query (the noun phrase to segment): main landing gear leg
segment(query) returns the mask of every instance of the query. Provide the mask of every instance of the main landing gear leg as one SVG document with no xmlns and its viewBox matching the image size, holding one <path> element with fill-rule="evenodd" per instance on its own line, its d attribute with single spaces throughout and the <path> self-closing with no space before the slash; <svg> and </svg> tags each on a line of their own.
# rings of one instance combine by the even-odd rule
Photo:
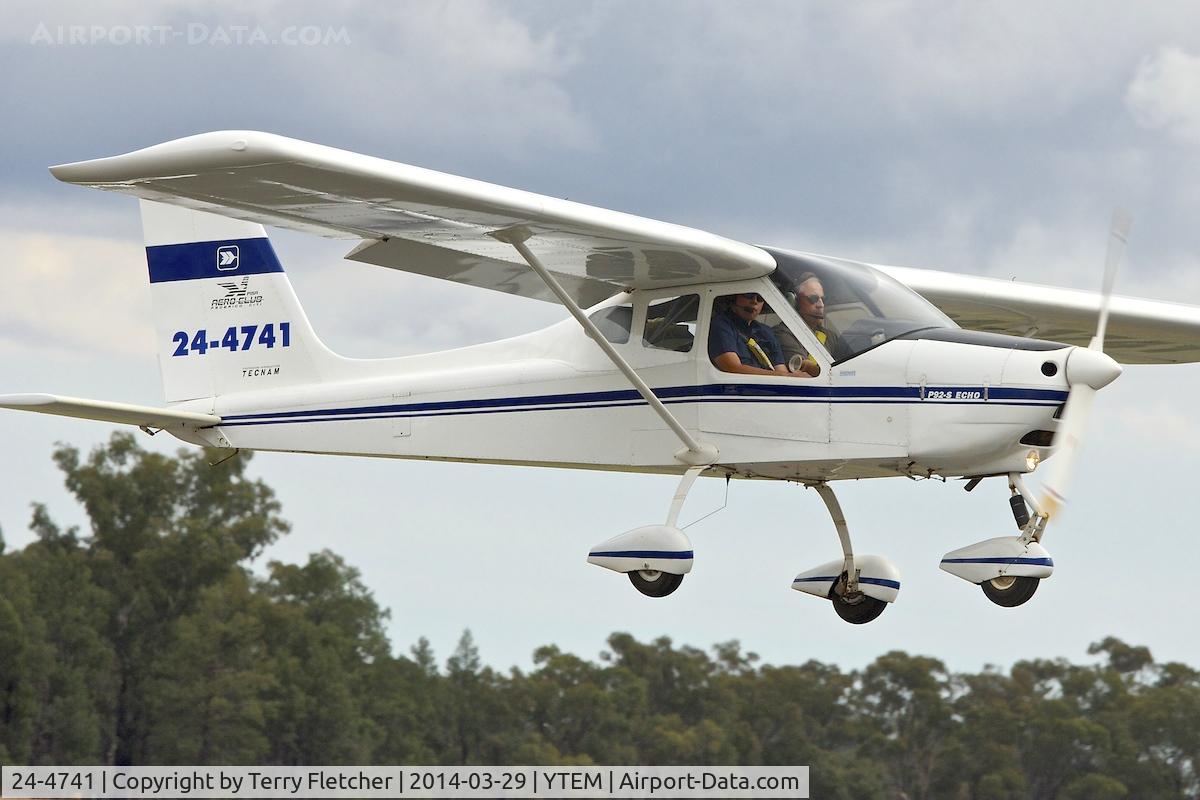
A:
<svg viewBox="0 0 1200 800">
<path fill-rule="evenodd" d="M 864 594 L 858 586 L 862 571 L 857 568 L 845 516 L 831 487 L 825 483 L 818 483 L 813 486 L 821 497 L 831 516 L 839 537 L 844 556 L 842 572 L 831 588 L 828 595 L 837 614 L 844 620 L 853 624 L 864 624 L 877 618 L 888 605 L 885 601 Z"/>
<path fill-rule="evenodd" d="M 627 572 L 630 582 L 642 594 L 653 597 L 664 597 L 674 592 L 681 584 L 684 576 L 654 569 L 642 569 Z M 667 527 L 673 529 L 677 527 L 678 518 L 688 494 L 705 466 L 688 468 L 678 485 L 669 510 L 666 522 Z"/>
<path fill-rule="evenodd" d="M 588 556 L 588 562 L 618 572 L 627 574 L 631 583 L 642 594 L 653 597 L 664 597 L 675 591 L 681 584 L 685 574 L 691 571 L 694 556 L 691 544 L 686 535 L 677 525 L 680 512 L 688 494 L 696 479 L 706 467 L 692 465 L 681 478 L 672 501 L 665 524 L 643 526 L 626 532 L 593 547 Z"/>
<path fill-rule="evenodd" d="M 665 524 L 670 527 L 676 527 L 683 505 L 694 483 L 706 466 L 695 466 L 688 469 L 682 477 L 678 485 L 670 507 L 667 519 Z"/>
</svg>

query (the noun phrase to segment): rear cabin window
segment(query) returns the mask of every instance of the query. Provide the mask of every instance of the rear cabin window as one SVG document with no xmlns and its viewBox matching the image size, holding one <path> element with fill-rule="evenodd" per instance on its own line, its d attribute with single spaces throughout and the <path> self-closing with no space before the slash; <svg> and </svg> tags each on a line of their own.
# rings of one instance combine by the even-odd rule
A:
<svg viewBox="0 0 1200 800">
<path fill-rule="evenodd" d="M 645 347 L 686 353 L 691 351 L 695 340 L 697 326 L 699 303 L 699 295 L 692 294 L 652 301 L 648 306 L 643 341 Z"/>
<path fill-rule="evenodd" d="M 589 317 L 606 340 L 615 344 L 623 344 L 629 341 L 633 315 L 633 308 L 632 303 L 607 307 L 594 312 Z"/>
</svg>

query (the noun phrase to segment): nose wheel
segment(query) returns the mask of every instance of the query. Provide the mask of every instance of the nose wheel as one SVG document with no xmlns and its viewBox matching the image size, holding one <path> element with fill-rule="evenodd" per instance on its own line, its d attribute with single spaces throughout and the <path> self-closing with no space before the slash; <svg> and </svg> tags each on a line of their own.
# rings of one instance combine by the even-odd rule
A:
<svg viewBox="0 0 1200 800">
<path fill-rule="evenodd" d="M 668 573 L 657 570 L 639 570 L 627 573 L 631 583 L 642 594 L 651 597 L 665 597 L 674 592 L 681 585 L 684 575 Z"/>
<path fill-rule="evenodd" d="M 1023 604 L 1032 598 L 1040 583 L 1040 578 L 1007 575 L 983 581 L 980 585 L 986 597 L 995 604 L 1004 607 L 1015 607 Z"/>
</svg>

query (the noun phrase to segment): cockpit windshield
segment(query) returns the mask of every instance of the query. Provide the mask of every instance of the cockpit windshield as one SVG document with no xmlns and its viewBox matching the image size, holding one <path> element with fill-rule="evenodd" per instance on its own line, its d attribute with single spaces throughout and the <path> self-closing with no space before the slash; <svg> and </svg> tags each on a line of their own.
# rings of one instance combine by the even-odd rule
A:
<svg viewBox="0 0 1200 800">
<path fill-rule="evenodd" d="M 958 328 L 953 321 L 925 299 L 888 275 L 859 263 L 823 256 L 804 255 L 765 247 L 774 256 L 778 267 L 770 276 L 777 287 L 826 346 L 835 361 L 843 361 L 885 342 L 915 331 L 933 328 Z"/>
</svg>

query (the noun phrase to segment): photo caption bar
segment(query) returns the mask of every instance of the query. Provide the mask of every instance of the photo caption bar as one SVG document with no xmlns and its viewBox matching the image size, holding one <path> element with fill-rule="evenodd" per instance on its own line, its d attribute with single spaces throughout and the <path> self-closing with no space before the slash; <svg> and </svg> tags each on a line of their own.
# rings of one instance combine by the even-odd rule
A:
<svg viewBox="0 0 1200 800">
<path fill-rule="evenodd" d="M 332 767 L 320 766 L 272 767 L 24 767 L 0 765 L 0 797 L 5 798 L 387 798 L 555 797 L 564 798 L 803 798 L 809 797 L 809 767 L 703 767 L 663 766 L 562 767 L 544 766 L 492 767 L 391 766 Z"/>
</svg>

